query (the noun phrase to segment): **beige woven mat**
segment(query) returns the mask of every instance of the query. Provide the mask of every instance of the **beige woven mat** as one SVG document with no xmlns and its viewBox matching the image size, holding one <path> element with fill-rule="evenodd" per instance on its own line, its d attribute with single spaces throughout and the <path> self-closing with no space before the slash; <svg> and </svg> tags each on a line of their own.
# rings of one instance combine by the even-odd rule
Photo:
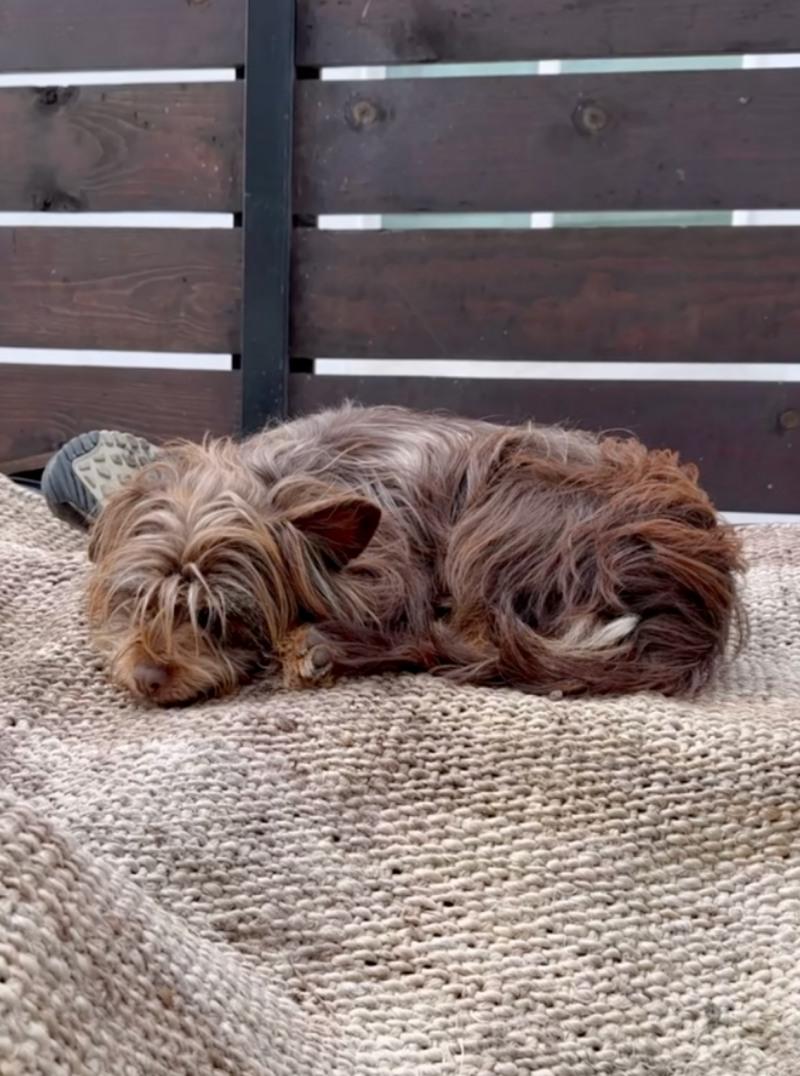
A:
<svg viewBox="0 0 800 1076">
<path fill-rule="evenodd" d="M 0 1075 L 7 1076 L 278 1074 L 569 1076 L 799 1076 L 800 1054 L 800 529 L 752 529 L 749 533 L 752 644 L 701 703 L 674 703 L 648 696 L 622 701 L 559 703 L 504 692 L 456 690 L 425 677 L 363 682 L 299 697 L 252 688 L 236 699 L 170 712 L 143 710 L 108 686 L 86 641 L 80 606 L 83 542 L 48 518 L 42 503 L 0 481 Z"/>
</svg>

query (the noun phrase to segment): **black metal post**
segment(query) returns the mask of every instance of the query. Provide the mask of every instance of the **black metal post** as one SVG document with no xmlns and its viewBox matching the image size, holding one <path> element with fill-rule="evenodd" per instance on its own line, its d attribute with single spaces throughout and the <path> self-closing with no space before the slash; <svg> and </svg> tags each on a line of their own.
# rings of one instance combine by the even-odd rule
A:
<svg viewBox="0 0 800 1076">
<path fill-rule="evenodd" d="M 243 310 L 241 365 L 242 429 L 244 434 L 255 432 L 269 420 L 286 418 L 288 405 L 290 256 L 292 221 L 292 130 L 295 69 L 295 0 L 249 0 L 245 78 L 245 166 L 243 223 L 244 263 Z"/>
</svg>

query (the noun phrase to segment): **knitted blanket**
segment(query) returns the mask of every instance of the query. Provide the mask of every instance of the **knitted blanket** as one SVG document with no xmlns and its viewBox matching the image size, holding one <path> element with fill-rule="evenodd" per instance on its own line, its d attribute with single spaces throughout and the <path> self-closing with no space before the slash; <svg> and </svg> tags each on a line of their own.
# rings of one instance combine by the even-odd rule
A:
<svg viewBox="0 0 800 1076">
<path fill-rule="evenodd" d="M 747 533 L 752 641 L 700 702 L 674 702 L 650 695 L 620 700 L 560 702 L 503 691 L 458 689 L 425 676 L 377 679 L 296 696 L 256 684 L 235 698 L 164 712 L 141 707 L 109 685 L 88 643 L 81 610 L 84 540 L 51 520 L 41 502 L 0 479 L 0 1075 L 5 1076 L 333 1076 L 796 1076 L 800 1071 L 800 528 L 751 528 Z"/>
</svg>

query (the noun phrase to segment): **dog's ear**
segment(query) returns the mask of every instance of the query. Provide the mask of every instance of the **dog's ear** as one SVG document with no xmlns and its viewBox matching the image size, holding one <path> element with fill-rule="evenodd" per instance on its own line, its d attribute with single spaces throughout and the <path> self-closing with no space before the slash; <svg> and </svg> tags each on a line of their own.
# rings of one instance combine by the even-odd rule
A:
<svg viewBox="0 0 800 1076">
<path fill-rule="evenodd" d="M 287 514 L 289 520 L 295 528 L 318 544 L 326 558 L 337 567 L 342 567 L 359 555 L 365 550 L 376 531 L 381 517 L 381 510 L 374 502 L 355 494 L 332 494 L 315 500 Z"/>
</svg>

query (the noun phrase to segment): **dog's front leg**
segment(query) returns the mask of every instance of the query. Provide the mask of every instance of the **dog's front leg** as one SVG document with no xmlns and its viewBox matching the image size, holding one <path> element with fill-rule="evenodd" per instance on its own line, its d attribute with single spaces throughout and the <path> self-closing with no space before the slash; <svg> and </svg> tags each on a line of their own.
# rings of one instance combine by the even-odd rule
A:
<svg viewBox="0 0 800 1076">
<path fill-rule="evenodd" d="M 293 630 L 278 648 L 278 657 L 281 664 L 282 678 L 284 687 L 291 690 L 297 690 L 331 685 L 334 680 L 335 653 L 333 644 L 317 626 L 312 624 L 301 626 Z"/>
</svg>

